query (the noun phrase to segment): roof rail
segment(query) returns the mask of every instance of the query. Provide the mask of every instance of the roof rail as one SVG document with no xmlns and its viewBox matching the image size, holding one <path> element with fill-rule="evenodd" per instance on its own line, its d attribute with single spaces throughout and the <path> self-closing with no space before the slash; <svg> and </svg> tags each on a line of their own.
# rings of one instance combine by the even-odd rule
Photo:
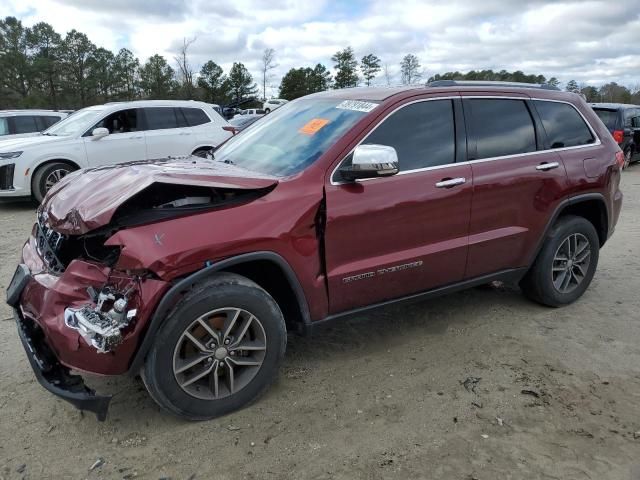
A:
<svg viewBox="0 0 640 480">
<path fill-rule="evenodd" d="M 441 87 L 464 86 L 501 86 L 515 88 L 533 88 L 560 91 L 558 87 L 548 84 L 542 84 L 518 82 L 494 81 L 481 81 L 459 80 L 438 80 L 427 83 L 427 86 L 432 87 Z"/>
</svg>

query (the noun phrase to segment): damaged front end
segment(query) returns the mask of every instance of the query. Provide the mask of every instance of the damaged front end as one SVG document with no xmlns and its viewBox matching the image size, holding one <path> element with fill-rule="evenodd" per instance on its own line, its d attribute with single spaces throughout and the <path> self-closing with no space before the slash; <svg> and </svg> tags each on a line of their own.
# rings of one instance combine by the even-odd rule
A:
<svg viewBox="0 0 640 480">
<path fill-rule="evenodd" d="M 155 259 L 164 253 L 162 234 L 155 235 L 151 245 L 132 242 L 116 244 L 117 236 L 145 225 L 251 202 L 273 190 L 278 182 L 271 178 L 244 178 L 241 171 L 231 166 L 203 165 L 194 160 L 177 164 L 169 163 L 143 164 L 86 170 L 77 173 L 72 180 L 63 180 L 52 189 L 39 209 L 31 236 L 23 247 L 22 261 L 7 292 L 7 301 L 14 309 L 20 336 L 37 379 L 46 389 L 82 409 L 94 411 L 100 420 L 105 418 L 110 397 L 98 395 L 84 384 L 81 376 L 71 374 L 72 370 L 101 375 L 117 375 L 128 373 L 134 357 L 144 339 L 150 319 L 160 301 L 172 284 L 171 279 L 152 266 Z M 146 258 L 131 263 L 132 253 Z M 214 172 L 226 174 L 215 178 Z"/>
</svg>

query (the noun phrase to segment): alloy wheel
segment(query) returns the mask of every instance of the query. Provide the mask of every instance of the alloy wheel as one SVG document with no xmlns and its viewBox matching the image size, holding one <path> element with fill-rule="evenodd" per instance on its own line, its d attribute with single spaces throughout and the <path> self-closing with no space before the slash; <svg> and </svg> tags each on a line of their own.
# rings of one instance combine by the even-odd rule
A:
<svg viewBox="0 0 640 480">
<path fill-rule="evenodd" d="M 45 180 L 45 190 L 47 191 L 66 176 L 69 172 L 69 170 L 63 169 L 56 169 L 49 173 Z"/>
<path fill-rule="evenodd" d="M 190 324 L 181 335 L 175 347 L 173 359 L 173 371 L 175 379 L 183 391 L 196 398 L 206 400 L 218 400 L 238 392 L 251 382 L 260 369 L 266 354 L 266 334 L 263 326 L 259 319 L 249 312 L 239 308 L 229 307 L 214 310 L 203 315 Z"/>
<path fill-rule="evenodd" d="M 552 279 L 555 289 L 561 293 L 569 293 L 579 286 L 587 275 L 591 259 L 591 247 L 588 239 L 582 233 L 573 233 L 566 238 L 560 245 L 556 251 L 552 265 Z"/>
</svg>

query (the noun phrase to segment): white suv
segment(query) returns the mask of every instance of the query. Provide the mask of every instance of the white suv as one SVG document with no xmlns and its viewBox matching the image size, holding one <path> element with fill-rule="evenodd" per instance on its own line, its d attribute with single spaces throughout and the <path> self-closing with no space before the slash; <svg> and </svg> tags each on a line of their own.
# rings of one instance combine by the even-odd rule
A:
<svg viewBox="0 0 640 480">
<path fill-rule="evenodd" d="M 192 101 L 159 101 L 161 100 L 114 103 L 89 107 L 78 111 L 36 137 L 0 141 L 0 197 L 18 198 L 31 196 L 40 202 L 50 187 L 70 172 L 82 168 L 141 160 L 193 154 L 202 156 L 233 135 L 233 129 L 209 104 Z"/>
<path fill-rule="evenodd" d="M 287 103 L 288 103 L 288 100 L 282 99 L 270 99 L 266 101 L 265 101 L 263 105 L 263 109 L 267 114 L 276 109 L 282 106 Z"/>
<path fill-rule="evenodd" d="M 50 127 L 59 121 L 68 116 L 67 112 L 48 110 L 0 110 L 0 140 L 34 136 Z"/>
</svg>

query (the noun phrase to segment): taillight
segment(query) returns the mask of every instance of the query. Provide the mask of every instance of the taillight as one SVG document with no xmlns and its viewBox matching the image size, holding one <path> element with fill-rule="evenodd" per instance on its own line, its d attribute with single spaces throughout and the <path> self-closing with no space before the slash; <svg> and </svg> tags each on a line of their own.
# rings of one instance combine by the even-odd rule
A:
<svg viewBox="0 0 640 480">
<path fill-rule="evenodd" d="M 237 131 L 235 127 L 231 126 L 223 126 L 222 129 L 226 131 L 231 132 L 234 136 L 237 132 Z"/>
<path fill-rule="evenodd" d="M 623 143 L 624 139 L 624 131 L 622 130 L 617 130 L 613 131 L 613 137 L 616 142 L 616 143 L 620 144 Z"/>
<path fill-rule="evenodd" d="M 615 155 L 615 160 L 617 165 L 621 168 L 623 168 L 625 161 L 625 157 L 623 152 L 621 151 L 617 151 Z"/>
</svg>

